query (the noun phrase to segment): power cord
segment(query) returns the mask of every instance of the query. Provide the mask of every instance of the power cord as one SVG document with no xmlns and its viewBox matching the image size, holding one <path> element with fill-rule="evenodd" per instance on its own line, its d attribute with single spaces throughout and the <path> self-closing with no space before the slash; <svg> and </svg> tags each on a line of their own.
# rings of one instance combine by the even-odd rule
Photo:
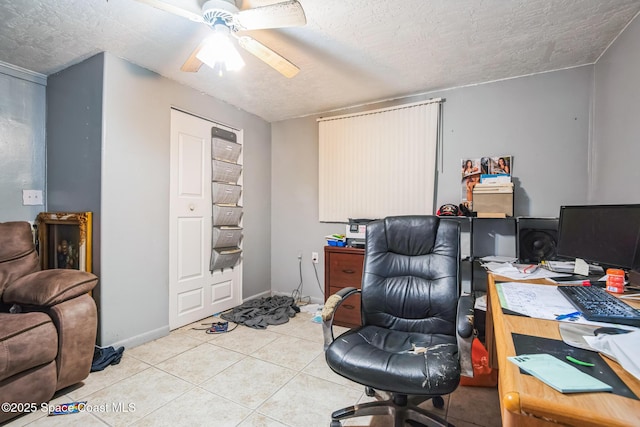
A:
<svg viewBox="0 0 640 427">
<path fill-rule="evenodd" d="M 300 255 L 298 256 L 299 266 L 299 273 L 300 281 L 298 286 L 292 293 L 292 297 L 294 301 L 294 303 L 301 303 L 303 302 L 307 304 L 310 303 L 310 297 L 303 297 L 302 294 L 303 285 L 302 270 L 302 256 Z M 306 298 L 306 302 L 302 300 Z"/>
<path fill-rule="evenodd" d="M 317 283 L 321 293 L 323 296 L 324 298 L 324 290 L 321 285 L 319 279 L 317 268 L 316 264 L 312 262 L 314 270 Z"/>
</svg>

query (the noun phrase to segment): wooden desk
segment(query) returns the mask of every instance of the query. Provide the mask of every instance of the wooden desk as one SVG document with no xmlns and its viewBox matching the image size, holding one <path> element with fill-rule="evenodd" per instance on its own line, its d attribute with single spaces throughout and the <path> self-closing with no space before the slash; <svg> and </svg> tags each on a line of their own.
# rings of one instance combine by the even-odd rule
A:
<svg viewBox="0 0 640 427">
<path fill-rule="evenodd" d="M 511 332 L 561 340 L 558 326 L 559 322 L 518 316 L 504 315 L 501 310 L 493 276 L 489 274 L 487 309 L 487 346 L 494 342 L 499 370 L 499 392 L 503 426 L 551 426 L 566 425 L 579 427 L 592 426 L 620 427 L 640 426 L 640 400 L 635 400 L 608 393 L 594 393 L 562 394 L 532 376 L 520 374 L 518 367 L 505 358 L 515 355 Z M 635 394 L 640 398 L 640 382 L 614 362 L 604 358 L 611 367 Z"/>
</svg>

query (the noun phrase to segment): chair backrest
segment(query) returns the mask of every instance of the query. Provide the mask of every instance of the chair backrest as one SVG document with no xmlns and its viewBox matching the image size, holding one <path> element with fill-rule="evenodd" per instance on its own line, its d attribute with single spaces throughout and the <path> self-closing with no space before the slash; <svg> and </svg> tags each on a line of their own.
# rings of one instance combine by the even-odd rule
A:
<svg viewBox="0 0 640 427">
<path fill-rule="evenodd" d="M 34 245 L 31 227 L 28 222 L 6 222 L 0 224 L 0 300 L 7 284 L 12 282 L 21 277 L 28 274 L 39 270 L 39 259 Z"/>
<path fill-rule="evenodd" d="M 362 325 L 375 325 L 390 329 L 427 333 L 436 333 L 455 336 L 457 302 L 460 294 L 460 230 L 458 222 L 442 219 L 436 216 L 398 216 L 372 222 L 367 225 L 366 247 L 362 285 Z"/>
</svg>

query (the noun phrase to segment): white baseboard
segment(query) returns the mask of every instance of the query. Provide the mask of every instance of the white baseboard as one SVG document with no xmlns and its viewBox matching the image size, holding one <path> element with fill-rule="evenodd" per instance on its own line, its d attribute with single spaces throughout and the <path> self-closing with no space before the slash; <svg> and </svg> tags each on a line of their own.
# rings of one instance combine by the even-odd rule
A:
<svg viewBox="0 0 640 427">
<path fill-rule="evenodd" d="M 250 300 L 266 297 L 268 297 L 272 296 L 272 292 L 270 291 L 267 291 L 260 293 L 247 298 L 245 298 L 243 299 L 243 303 Z"/>
<path fill-rule="evenodd" d="M 309 297 L 311 303 L 323 305 L 324 304 L 324 300 L 322 298 L 316 297 Z M 291 293 L 274 291 L 276 292 L 272 292 L 273 295 L 287 296 L 291 296 Z"/>
<path fill-rule="evenodd" d="M 142 333 L 142 334 L 119 341 L 109 344 L 101 344 L 101 347 L 105 347 L 112 346 L 116 349 L 120 347 L 125 347 L 125 349 L 137 347 L 138 346 L 165 336 L 169 335 L 169 325 L 166 326 Z"/>
<path fill-rule="evenodd" d="M 125 349 L 137 347 L 138 346 L 165 336 L 169 335 L 170 330 L 168 324 L 166 326 L 142 333 L 142 334 L 109 344 L 101 344 L 100 347 L 106 347 L 111 346 L 115 348 L 125 347 Z M 244 299 L 243 302 L 255 299 L 277 295 L 287 296 L 291 296 L 290 293 L 284 292 L 278 292 L 266 291 Z M 323 298 L 311 297 L 309 302 L 322 305 L 324 303 Z"/>
</svg>

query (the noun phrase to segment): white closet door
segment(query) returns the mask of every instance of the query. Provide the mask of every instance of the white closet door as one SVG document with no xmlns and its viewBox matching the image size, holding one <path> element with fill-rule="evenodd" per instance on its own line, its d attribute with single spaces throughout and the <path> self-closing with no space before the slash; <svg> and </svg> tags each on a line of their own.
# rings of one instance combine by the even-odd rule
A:
<svg viewBox="0 0 640 427">
<path fill-rule="evenodd" d="M 174 329 L 236 306 L 242 302 L 241 265 L 222 271 L 209 272 L 209 266 L 211 253 L 212 231 L 211 160 L 211 127 L 220 125 L 176 110 L 171 110 L 170 192 L 169 287 L 169 321 L 170 329 Z"/>
</svg>

